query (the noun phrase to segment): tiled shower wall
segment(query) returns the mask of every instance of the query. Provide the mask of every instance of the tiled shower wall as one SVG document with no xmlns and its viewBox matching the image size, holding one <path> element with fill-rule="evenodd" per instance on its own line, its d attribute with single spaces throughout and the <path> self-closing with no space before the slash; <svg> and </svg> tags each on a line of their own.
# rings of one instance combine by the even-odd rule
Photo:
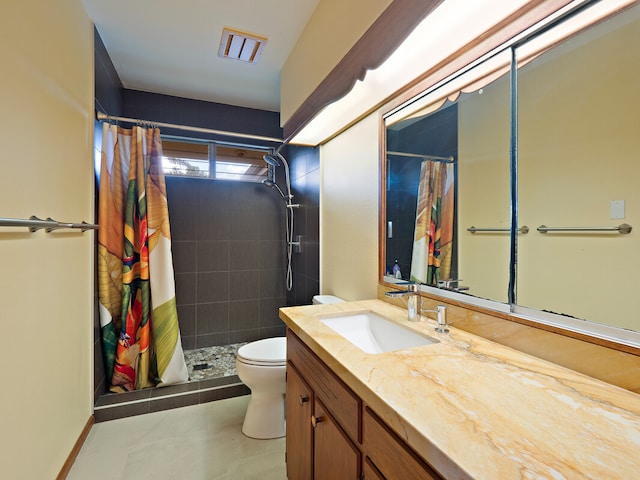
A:
<svg viewBox="0 0 640 480">
<path fill-rule="evenodd" d="M 284 326 L 278 317 L 278 307 L 286 305 L 284 269 L 285 261 L 284 204 L 277 192 L 261 184 L 230 181 L 166 177 L 171 230 L 178 314 L 184 350 L 253 340 L 284 334 Z"/>
<path fill-rule="evenodd" d="M 300 207 L 295 210 L 294 235 L 301 235 L 301 252 L 292 254 L 293 286 L 291 291 L 287 293 L 287 303 L 292 306 L 310 304 L 313 296 L 319 293 L 319 228 L 320 164 L 318 148 L 288 146 L 284 151 L 284 155 L 288 159 L 290 166 L 292 189 L 294 196 L 293 203 L 299 203 Z"/>
</svg>

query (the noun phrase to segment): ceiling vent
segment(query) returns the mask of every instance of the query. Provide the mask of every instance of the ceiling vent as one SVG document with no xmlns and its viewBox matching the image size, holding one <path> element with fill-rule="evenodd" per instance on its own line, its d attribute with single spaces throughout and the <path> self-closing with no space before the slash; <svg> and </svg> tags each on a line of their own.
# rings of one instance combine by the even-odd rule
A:
<svg viewBox="0 0 640 480">
<path fill-rule="evenodd" d="M 221 38 L 218 55 L 223 58 L 243 61 L 249 63 L 256 63 L 268 38 L 235 30 L 225 27 Z"/>
</svg>

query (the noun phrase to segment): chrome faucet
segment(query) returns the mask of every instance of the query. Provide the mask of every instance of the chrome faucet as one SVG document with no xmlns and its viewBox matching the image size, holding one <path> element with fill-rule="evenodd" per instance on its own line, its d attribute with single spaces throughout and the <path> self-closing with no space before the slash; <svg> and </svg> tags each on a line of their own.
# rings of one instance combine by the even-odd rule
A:
<svg viewBox="0 0 640 480">
<path fill-rule="evenodd" d="M 447 279 L 445 280 L 438 280 L 437 286 L 444 289 L 458 292 L 463 291 L 469 290 L 469 287 L 463 286 L 460 285 L 461 279 Z"/>
<path fill-rule="evenodd" d="M 438 305 L 435 310 L 422 310 L 428 317 L 428 313 L 437 313 L 437 325 L 435 328 L 436 332 L 445 333 L 449 331 L 448 326 L 446 322 L 446 307 L 442 305 Z"/>
<path fill-rule="evenodd" d="M 407 284 L 407 290 L 401 290 L 389 291 L 385 293 L 386 296 L 393 297 L 407 296 L 407 300 L 408 320 L 415 322 L 421 320 L 421 305 L 418 284 Z"/>
</svg>

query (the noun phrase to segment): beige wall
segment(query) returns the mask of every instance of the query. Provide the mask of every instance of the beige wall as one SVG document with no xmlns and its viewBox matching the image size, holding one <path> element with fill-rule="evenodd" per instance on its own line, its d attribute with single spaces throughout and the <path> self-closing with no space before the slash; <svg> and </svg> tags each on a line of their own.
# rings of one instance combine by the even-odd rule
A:
<svg viewBox="0 0 640 480">
<path fill-rule="evenodd" d="M 321 215 L 320 226 L 321 238 L 321 282 L 320 289 L 322 294 L 332 294 L 350 301 L 376 298 L 378 269 L 378 169 L 379 117 L 374 113 L 321 147 L 320 151 L 321 169 Z"/>
<path fill-rule="evenodd" d="M 92 233 L 28 233 L 27 229 L 1 228 L 0 233 L 0 311 L 3 339 L 0 355 L 3 393 L 0 397 L 0 462 L 3 479 L 50 479 L 57 475 L 91 414 L 93 346 L 92 313 Z M 0 17 L 0 56 L 3 74 L 0 78 L 0 105 L 3 113 L 0 122 L 0 157 L 3 170 L 0 176 L 0 217 L 27 218 L 31 215 L 48 216 L 64 221 L 92 221 L 93 203 L 92 147 L 93 103 L 93 27 L 84 10 L 81 0 L 37 1 L 4 3 Z"/>
<path fill-rule="evenodd" d="M 392 0 L 351 0 L 347 2 L 343 0 L 321 0 L 281 70 L 281 126 L 285 123 L 340 61 L 364 33 L 390 4 Z"/>
</svg>

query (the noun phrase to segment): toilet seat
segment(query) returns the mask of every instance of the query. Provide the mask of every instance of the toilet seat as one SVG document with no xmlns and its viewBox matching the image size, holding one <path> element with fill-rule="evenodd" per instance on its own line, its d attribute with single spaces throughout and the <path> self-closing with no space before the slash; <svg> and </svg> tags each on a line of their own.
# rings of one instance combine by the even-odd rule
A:
<svg viewBox="0 0 640 480">
<path fill-rule="evenodd" d="M 239 348 L 237 355 L 237 361 L 250 365 L 273 367 L 281 367 L 286 365 L 286 337 L 274 337 L 251 342 Z"/>
</svg>

